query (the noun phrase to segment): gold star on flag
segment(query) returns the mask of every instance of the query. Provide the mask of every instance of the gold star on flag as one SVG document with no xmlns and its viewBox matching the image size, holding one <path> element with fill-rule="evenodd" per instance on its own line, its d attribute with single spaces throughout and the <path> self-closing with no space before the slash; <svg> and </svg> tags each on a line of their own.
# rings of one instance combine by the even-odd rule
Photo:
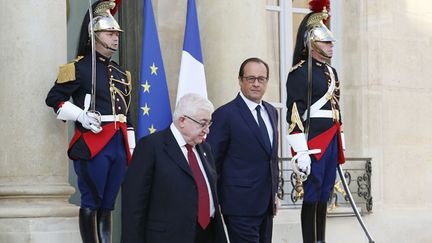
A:
<svg viewBox="0 0 432 243">
<path fill-rule="evenodd" d="M 143 115 L 149 115 L 150 108 L 147 106 L 147 103 L 144 104 L 146 105 L 140 108 L 143 110 Z"/>
<path fill-rule="evenodd" d="M 151 71 L 151 75 L 155 74 L 156 75 L 157 75 L 157 71 L 158 67 L 157 68 L 153 62 L 152 66 L 150 66 Z"/>
<path fill-rule="evenodd" d="M 156 130 L 153 125 L 153 123 L 149 129 L 148 127 L 150 134 L 151 134 L 155 132 L 156 132 Z"/>
<path fill-rule="evenodd" d="M 150 89 L 151 85 L 149 85 L 147 80 L 146 79 L 146 83 L 141 85 L 142 86 L 144 90 L 143 89 L 144 94 L 146 92 L 150 93 Z"/>
</svg>

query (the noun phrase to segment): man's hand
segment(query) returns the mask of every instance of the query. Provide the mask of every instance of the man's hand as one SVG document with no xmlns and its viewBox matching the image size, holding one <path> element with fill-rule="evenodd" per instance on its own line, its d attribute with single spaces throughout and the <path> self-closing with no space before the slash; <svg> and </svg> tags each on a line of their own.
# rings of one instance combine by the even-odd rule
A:
<svg viewBox="0 0 432 243">
<path fill-rule="evenodd" d="M 273 213 L 273 216 L 276 216 L 281 205 L 280 199 L 278 197 L 276 193 L 275 198 L 275 205 Z"/>
<path fill-rule="evenodd" d="M 96 134 L 100 132 L 102 129 L 99 118 L 99 115 L 95 113 L 86 111 L 84 111 L 77 117 L 77 121 L 81 123 L 83 127 L 90 130 L 94 133 Z"/>
<path fill-rule="evenodd" d="M 310 173 L 311 167 L 311 159 L 309 154 L 305 153 L 301 155 L 300 155 L 297 160 L 298 168 L 307 175 L 311 174 Z"/>
</svg>

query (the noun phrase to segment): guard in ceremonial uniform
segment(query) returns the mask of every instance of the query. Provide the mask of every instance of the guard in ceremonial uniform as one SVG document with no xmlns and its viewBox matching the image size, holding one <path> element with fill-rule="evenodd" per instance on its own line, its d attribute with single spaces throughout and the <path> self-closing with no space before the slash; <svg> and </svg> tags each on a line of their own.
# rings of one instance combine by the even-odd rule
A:
<svg viewBox="0 0 432 243">
<path fill-rule="evenodd" d="M 306 15 L 299 27 L 293 58 L 294 67 L 290 71 L 286 85 L 287 91 L 287 121 L 289 125 L 289 132 L 288 139 L 294 154 L 298 154 L 297 165 L 299 170 L 307 176 L 307 180 L 303 181 L 304 195 L 301 216 L 303 243 L 325 242 L 325 227 L 327 207 L 327 202 L 335 183 L 337 163 L 344 163 L 343 140 L 339 102 L 340 93 L 339 82 L 336 71 L 330 64 L 333 52 L 333 44 L 335 40 L 332 34 L 323 22 L 328 16 L 325 6 L 329 7 L 328 1 L 314 1 L 310 2 L 312 12 Z"/>
<path fill-rule="evenodd" d="M 74 166 L 78 179 L 78 186 L 81 193 L 81 204 L 79 214 L 79 220 L 81 236 L 84 243 L 104 243 L 111 242 L 111 212 L 114 208 L 115 201 L 122 182 L 135 145 L 135 136 L 133 128 L 130 122 L 129 109 L 131 98 L 131 78 L 130 73 L 111 60 L 111 56 L 118 49 L 119 35 L 122 31 L 110 11 L 116 7 L 114 1 L 99 1 L 93 4 L 93 18 L 90 25 L 90 16 L 88 12 L 83 22 L 77 59 L 60 67 L 59 73 L 54 85 L 49 92 L 46 99 L 46 104 L 54 109 L 59 120 L 75 121 L 75 132 L 68 149 L 68 156 L 74 162 Z M 94 35 L 94 49 L 90 46 Z M 95 52 L 95 62 L 91 59 Z M 68 100 L 72 97 L 73 102 Z M 92 78 L 95 73 L 96 77 Z"/>
</svg>

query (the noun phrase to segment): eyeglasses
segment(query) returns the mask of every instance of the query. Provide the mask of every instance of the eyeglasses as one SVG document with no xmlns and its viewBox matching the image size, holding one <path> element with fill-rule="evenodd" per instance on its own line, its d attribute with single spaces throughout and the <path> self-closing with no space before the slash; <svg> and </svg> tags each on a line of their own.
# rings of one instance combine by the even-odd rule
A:
<svg viewBox="0 0 432 243">
<path fill-rule="evenodd" d="M 249 83 L 251 84 L 255 83 L 255 80 L 259 81 L 257 82 L 261 84 L 267 81 L 269 79 L 266 77 L 261 76 L 257 77 L 253 76 L 248 76 L 246 77 L 241 77 L 244 79 Z"/>
<path fill-rule="evenodd" d="M 183 116 L 191 120 L 197 124 L 202 128 L 206 128 L 210 127 L 213 122 L 210 120 L 211 121 L 206 121 L 200 122 L 190 117 L 190 116 L 185 115 Z"/>
</svg>

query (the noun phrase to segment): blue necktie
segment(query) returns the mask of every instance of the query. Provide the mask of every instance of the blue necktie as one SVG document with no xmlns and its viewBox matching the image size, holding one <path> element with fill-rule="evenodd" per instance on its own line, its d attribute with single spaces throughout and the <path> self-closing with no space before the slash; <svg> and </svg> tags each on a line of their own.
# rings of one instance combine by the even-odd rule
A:
<svg viewBox="0 0 432 243">
<path fill-rule="evenodd" d="M 271 151 L 271 144 L 268 132 L 265 124 L 262 118 L 260 110 L 261 110 L 261 106 L 259 105 L 257 105 L 257 106 L 255 109 L 257 113 L 258 124 L 259 126 L 260 132 L 263 138 L 265 146 L 266 146 L 268 151 Z"/>
</svg>

